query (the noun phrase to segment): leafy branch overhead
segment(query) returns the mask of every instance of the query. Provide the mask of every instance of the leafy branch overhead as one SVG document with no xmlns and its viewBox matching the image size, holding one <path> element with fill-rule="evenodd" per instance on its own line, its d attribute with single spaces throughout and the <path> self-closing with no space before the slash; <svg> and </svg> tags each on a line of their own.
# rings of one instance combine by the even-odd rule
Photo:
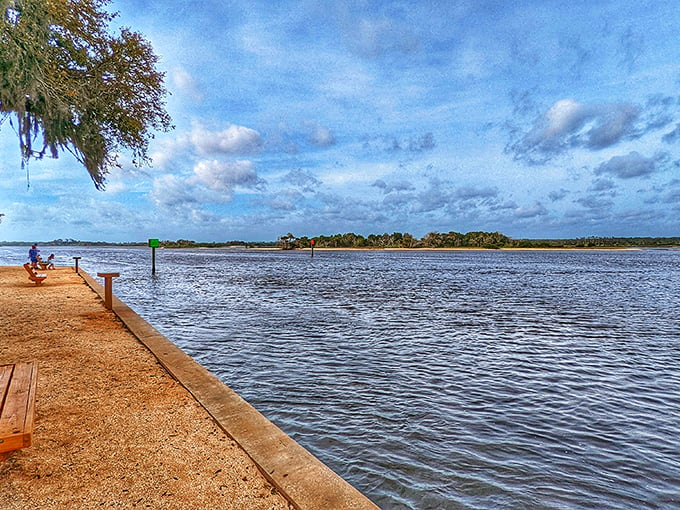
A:
<svg viewBox="0 0 680 510">
<path fill-rule="evenodd" d="M 23 162 L 49 154 L 56 158 L 62 149 L 71 152 L 86 168 L 98 189 L 103 188 L 106 174 L 116 164 L 118 152 L 123 149 L 131 151 L 134 165 L 140 166 L 149 162 L 147 152 L 154 130 L 166 131 L 171 128 L 171 120 L 165 109 L 164 73 L 156 71 L 157 58 L 151 46 L 140 34 L 125 28 L 116 36 L 109 34 L 109 23 L 117 16 L 103 10 L 110 0 L 3 0 L 3 16 L 0 25 L 0 112 L 3 122 L 8 117 L 19 138 Z"/>
</svg>

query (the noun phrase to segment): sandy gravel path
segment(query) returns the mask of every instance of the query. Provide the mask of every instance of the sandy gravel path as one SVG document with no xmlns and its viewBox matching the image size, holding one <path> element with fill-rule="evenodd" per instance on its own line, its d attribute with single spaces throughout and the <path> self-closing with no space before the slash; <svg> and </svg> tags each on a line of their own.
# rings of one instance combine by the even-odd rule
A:
<svg viewBox="0 0 680 510">
<path fill-rule="evenodd" d="M 215 425 L 212 419 L 185 389 L 170 376 L 151 353 L 126 329 L 114 314 L 106 310 L 102 301 L 70 267 L 47 271 L 49 278 L 39 287 L 29 281 L 23 267 L 0 267 L 0 364 L 35 360 L 39 367 L 34 446 L 16 452 L 0 465 L 0 509 L 97 508 L 101 507 L 185 509 L 290 509 L 289 503 L 266 480 L 243 450 Z"/>
</svg>

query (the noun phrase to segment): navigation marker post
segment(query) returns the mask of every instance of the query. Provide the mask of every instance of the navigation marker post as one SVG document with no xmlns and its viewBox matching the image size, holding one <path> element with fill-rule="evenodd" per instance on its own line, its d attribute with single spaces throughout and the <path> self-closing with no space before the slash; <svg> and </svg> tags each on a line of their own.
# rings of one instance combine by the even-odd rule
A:
<svg viewBox="0 0 680 510">
<path fill-rule="evenodd" d="M 314 256 L 314 249 L 315 241 L 313 238 L 310 242 L 311 250 L 311 258 L 315 257 Z"/>
<path fill-rule="evenodd" d="M 160 246 L 159 239 L 149 239 L 148 242 L 150 248 L 151 246 L 152 252 L 152 275 L 155 275 L 156 270 L 155 265 L 155 249 Z"/>
</svg>

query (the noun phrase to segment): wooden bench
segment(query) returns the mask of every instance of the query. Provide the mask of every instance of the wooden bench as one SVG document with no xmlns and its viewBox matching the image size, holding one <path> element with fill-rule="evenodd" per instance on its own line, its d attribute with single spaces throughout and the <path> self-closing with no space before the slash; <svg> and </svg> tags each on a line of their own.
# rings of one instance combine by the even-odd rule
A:
<svg viewBox="0 0 680 510">
<path fill-rule="evenodd" d="M 54 258 L 52 259 L 43 260 L 39 258 L 38 261 L 38 266 L 39 264 L 41 270 L 46 270 L 55 269 L 54 260 Z"/>
<path fill-rule="evenodd" d="M 6 460 L 15 450 L 31 446 L 33 433 L 35 413 L 35 400 L 37 384 L 37 367 L 33 362 L 4 365 L 0 366 L 0 461 Z"/>
<path fill-rule="evenodd" d="M 30 263 L 25 263 L 23 266 L 25 269 L 29 274 L 29 280 L 33 281 L 38 285 L 42 283 L 47 277 L 47 275 L 45 274 L 37 274 L 29 264 Z"/>
</svg>

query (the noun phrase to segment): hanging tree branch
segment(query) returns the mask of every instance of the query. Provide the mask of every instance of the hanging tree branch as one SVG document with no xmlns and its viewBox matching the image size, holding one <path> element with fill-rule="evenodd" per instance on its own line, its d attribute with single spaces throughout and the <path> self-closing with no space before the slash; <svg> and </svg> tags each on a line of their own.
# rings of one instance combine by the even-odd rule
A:
<svg viewBox="0 0 680 510">
<path fill-rule="evenodd" d="M 171 128 L 170 118 L 165 109 L 164 73 L 156 71 L 157 58 L 151 46 L 139 33 L 123 28 L 117 37 L 108 33 L 109 24 L 116 16 L 103 10 L 110 0 L 4 0 L 0 32 L 0 113 L 11 116 L 15 120 L 23 164 L 32 158 L 40 159 L 47 153 L 56 158 L 63 149 L 71 153 L 84 165 L 98 190 L 104 187 L 106 173 L 115 165 L 118 152 L 123 149 L 131 150 L 134 164 L 138 166 L 148 163 L 147 150 L 154 130 L 166 131 Z"/>
</svg>

